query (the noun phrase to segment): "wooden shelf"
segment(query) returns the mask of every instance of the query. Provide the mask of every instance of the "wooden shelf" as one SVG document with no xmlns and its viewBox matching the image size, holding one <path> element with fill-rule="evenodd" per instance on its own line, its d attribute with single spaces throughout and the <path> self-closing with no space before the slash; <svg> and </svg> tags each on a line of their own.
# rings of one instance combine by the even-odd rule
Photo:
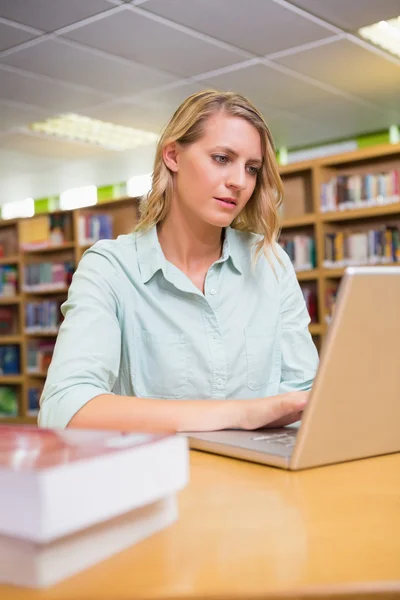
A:
<svg viewBox="0 0 400 600">
<path fill-rule="evenodd" d="M 316 218 L 315 214 L 307 214 L 305 215 L 291 219 L 284 219 L 282 222 L 282 229 L 302 227 L 316 224 Z"/>
<path fill-rule="evenodd" d="M 9 256 L 4 256 L 0 257 L 0 265 L 6 265 L 11 264 L 9 265 L 15 264 L 19 264 L 21 259 L 19 255 L 11 255 Z"/>
<path fill-rule="evenodd" d="M 93 246 L 95 242 L 94 242 L 90 244 L 85 244 L 77 246 L 82 253 Z"/>
<path fill-rule="evenodd" d="M 65 242 L 67 243 L 56 245 L 52 245 L 34 248 L 26 249 L 21 250 L 23 254 L 37 254 L 57 252 L 75 249 L 75 242 Z"/>
<path fill-rule="evenodd" d="M 17 384 L 22 384 L 24 379 L 22 374 L 12 374 L 8 375 L 0 375 L 0 385 L 5 385 L 10 384 L 8 385 Z"/>
<path fill-rule="evenodd" d="M 364 218 L 379 217 L 398 214 L 400 217 L 400 202 L 391 204 L 355 209 L 343 211 L 334 211 L 321 214 L 321 221 L 326 222 L 334 222 L 351 220 Z"/>
<path fill-rule="evenodd" d="M 315 323 L 311 323 L 309 326 L 309 330 L 312 336 L 313 335 L 321 335 L 323 331 L 323 329 L 320 324 Z"/>
<path fill-rule="evenodd" d="M 330 156 L 324 157 L 315 162 L 320 166 L 338 166 L 350 163 L 355 163 L 367 160 L 383 158 L 395 156 L 400 156 L 400 144 L 393 144 L 387 143 L 365 148 Z"/>
<path fill-rule="evenodd" d="M 26 371 L 26 376 L 29 378 L 46 378 L 47 376 L 47 372 L 32 372 Z"/>
<path fill-rule="evenodd" d="M 301 281 L 313 280 L 318 278 L 320 274 L 320 273 L 319 269 L 309 269 L 311 270 L 297 271 L 296 270 L 296 275 L 298 280 Z"/>
<path fill-rule="evenodd" d="M 26 295 L 32 295 L 36 296 L 37 295 L 42 296 L 47 295 L 66 294 L 69 288 L 70 287 L 66 286 L 62 288 L 49 288 L 42 290 L 38 290 L 34 291 L 30 290 L 25 290 L 22 292 Z"/>
<path fill-rule="evenodd" d="M 19 335 L 0 335 L 0 345 L 11 344 L 18 344 L 22 343 L 22 337 Z"/>
<path fill-rule="evenodd" d="M 40 338 L 44 337 L 51 338 L 56 338 L 58 334 L 58 332 L 27 332 L 25 331 L 24 333 L 26 337 L 33 338 L 40 337 Z M 1 337 L 0 339 L 1 341 Z"/>
<path fill-rule="evenodd" d="M 17 304 L 19 304 L 21 301 L 21 296 L 19 295 L 15 296 L 0 296 L 0 305 Z"/>
</svg>

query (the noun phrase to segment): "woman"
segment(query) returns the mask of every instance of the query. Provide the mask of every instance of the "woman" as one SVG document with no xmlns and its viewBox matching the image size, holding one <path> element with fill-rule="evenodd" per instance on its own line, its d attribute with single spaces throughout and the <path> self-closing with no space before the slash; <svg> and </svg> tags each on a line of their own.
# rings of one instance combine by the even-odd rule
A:
<svg viewBox="0 0 400 600">
<path fill-rule="evenodd" d="M 286 254 L 276 243 L 278 228 L 277 210 L 282 199 L 282 185 L 277 168 L 271 135 L 259 111 L 241 95 L 205 90 L 187 98 L 174 114 L 161 136 L 155 157 L 153 187 L 141 209 L 141 217 L 135 233 L 96 243 L 83 257 L 70 285 L 68 299 L 62 308 L 65 319 L 61 327 L 41 401 L 39 424 L 50 427 L 81 427 L 144 431 L 195 431 L 284 425 L 299 420 L 316 372 L 318 356 L 308 330 L 309 316 L 292 266 Z"/>
</svg>

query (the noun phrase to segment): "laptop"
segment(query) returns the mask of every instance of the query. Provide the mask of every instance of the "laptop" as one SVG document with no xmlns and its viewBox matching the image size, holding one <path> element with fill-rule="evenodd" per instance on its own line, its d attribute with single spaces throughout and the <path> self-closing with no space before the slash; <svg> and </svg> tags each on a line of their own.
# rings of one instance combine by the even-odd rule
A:
<svg viewBox="0 0 400 600">
<path fill-rule="evenodd" d="M 229 430 L 188 434 L 191 448 L 292 470 L 297 470 L 392 453 L 400 451 L 400 266 L 347 267 L 340 285 L 334 315 L 322 348 L 319 367 L 308 402 L 300 424 L 279 429 Z"/>
</svg>

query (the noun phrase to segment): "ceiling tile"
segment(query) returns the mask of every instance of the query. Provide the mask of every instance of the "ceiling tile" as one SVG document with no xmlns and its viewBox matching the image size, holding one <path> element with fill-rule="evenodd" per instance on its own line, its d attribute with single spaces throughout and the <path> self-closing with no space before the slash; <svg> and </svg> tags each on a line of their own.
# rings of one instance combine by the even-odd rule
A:
<svg viewBox="0 0 400 600">
<path fill-rule="evenodd" d="M 13 129 L 17 127 L 25 126 L 32 122 L 46 117 L 47 113 L 44 109 L 33 107 L 25 107 L 12 105 L 11 103 L 5 103 L 0 100 L 0 131 L 4 131 Z"/>
<path fill-rule="evenodd" d="M 374 110 L 367 107 L 358 105 L 341 98 L 333 98 L 332 100 L 300 107 L 297 113 L 301 116 L 322 124 L 327 123 L 331 123 L 335 125 L 336 133 L 336 138 L 360 134 L 365 132 L 376 131 L 388 128 L 391 123 L 390 111 L 384 111 Z"/>
<path fill-rule="evenodd" d="M 109 151 L 103 149 L 95 146 L 64 141 L 60 141 L 55 139 L 29 135 L 22 133 L 15 133 L 8 135 L 0 136 L 0 148 L 7 151 L 20 151 L 26 154 L 31 154 L 37 157 L 41 157 L 58 158 L 76 160 L 90 156 L 94 158 L 108 153 Z"/>
<path fill-rule="evenodd" d="M 160 131 L 167 119 L 168 111 L 156 111 L 152 108 L 148 106 L 143 106 L 137 105 L 131 102 L 117 102 L 114 104 L 101 106 L 90 108 L 84 111 L 85 116 L 88 116 L 94 119 L 99 119 L 107 122 L 111 122 L 118 125 L 122 125 L 156 133 Z"/>
<path fill-rule="evenodd" d="M 112 15 L 106 19 L 97 21 L 68 33 L 65 37 L 88 45 L 138 62 L 152 67 L 182 76 L 189 76 L 230 65 L 243 60 L 243 53 L 227 50 L 155 21 L 130 10 L 126 10 Z"/>
<path fill-rule="evenodd" d="M 10 25 L 0 22 L 0 52 L 27 41 L 33 39 L 35 35 L 26 31 Z"/>
<path fill-rule="evenodd" d="M 260 64 L 241 69 L 209 78 L 201 83 L 219 88 L 238 92 L 248 97 L 257 105 L 267 104 L 279 108 L 296 110 L 297 107 L 303 104 L 318 101 L 324 101 L 332 95 L 317 87 L 294 78 L 264 65 Z"/>
<path fill-rule="evenodd" d="M 337 42 L 276 60 L 276 62 L 283 65 L 348 92 L 366 100 L 400 111 L 400 67 L 378 55 L 358 45 L 346 40 Z"/>
<path fill-rule="evenodd" d="M 67 111 L 76 111 L 89 105 L 97 104 L 107 99 L 108 96 L 95 92 L 73 89 L 65 85 L 59 83 L 32 77 L 3 69 L 0 64 L 0 98 L 18 102 L 25 102 L 48 110 L 50 114 Z"/>
<path fill-rule="evenodd" d="M 84 112 L 87 116 L 104 120 L 119 124 L 154 132 L 159 133 L 171 117 L 182 101 L 190 95 L 203 88 L 200 86 L 190 84 L 183 85 L 178 88 L 164 90 L 156 94 L 149 92 L 138 95 L 133 98 L 131 102 L 117 102 L 113 104 L 95 107 Z"/>
<path fill-rule="evenodd" d="M 291 3 L 325 20 L 330 23 L 349 31 L 354 31 L 363 26 L 400 15 L 400 0 L 298 0 L 291 0 Z"/>
<path fill-rule="evenodd" d="M 67 82 L 92 88 L 97 90 L 114 94 L 132 95 L 135 91 L 152 88 L 173 81 L 173 77 L 167 74 L 157 72 L 137 64 L 106 57 L 85 49 L 77 48 L 65 42 L 57 40 L 47 40 L 33 46 L 6 56 L 0 61 L 19 68 Z"/>
<path fill-rule="evenodd" d="M 286 49 L 301 44 L 318 40 L 331 35 L 329 30 L 306 19 L 290 11 L 271 0 L 217 0 L 198 0 L 150 0 L 141 7 L 146 11 L 162 16 L 243 49 L 259 55 L 264 55 Z"/>
<path fill-rule="evenodd" d="M 46 31 L 52 31 L 113 8 L 113 6 L 105 0 L 35 0 L 30 2 L 26 0 L 0 0 L 0 16 L 20 23 Z"/>
</svg>

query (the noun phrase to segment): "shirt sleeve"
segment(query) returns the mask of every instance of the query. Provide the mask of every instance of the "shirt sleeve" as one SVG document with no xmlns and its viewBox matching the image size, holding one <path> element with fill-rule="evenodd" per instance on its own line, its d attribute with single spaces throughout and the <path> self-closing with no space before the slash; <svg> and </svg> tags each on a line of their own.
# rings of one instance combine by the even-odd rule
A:
<svg viewBox="0 0 400 600">
<path fill-rule="evenodd" d="M 75 413 L 94 397 L 106 393 L 111 393 L 119 371 L 121 348 L 121 330 L 118 318 L 118 282 L 115 268 L 105 254 L 96 250 L 96 246 L 85 253 L 78 266 L 69 289 L 68 298 L 61 308 L 64 319 L 59 332 L 40 403 L 38 422 L 41 427 L 65 428 Z"/>
<path fill-rule="evenodd" d="M 281 379 L 279 389 L 279 393 L 294 391 L 305 391 L 311 389 L 316 373 L 319 361 L 318 353 L 308 328 L 311 319 L 308 312 L 302 291 L 297 279 L 293 266 L 287 254 L 281 249 L 280 254 L 284 264 L 284 268 L 281 283 Z"/>
</svg>

